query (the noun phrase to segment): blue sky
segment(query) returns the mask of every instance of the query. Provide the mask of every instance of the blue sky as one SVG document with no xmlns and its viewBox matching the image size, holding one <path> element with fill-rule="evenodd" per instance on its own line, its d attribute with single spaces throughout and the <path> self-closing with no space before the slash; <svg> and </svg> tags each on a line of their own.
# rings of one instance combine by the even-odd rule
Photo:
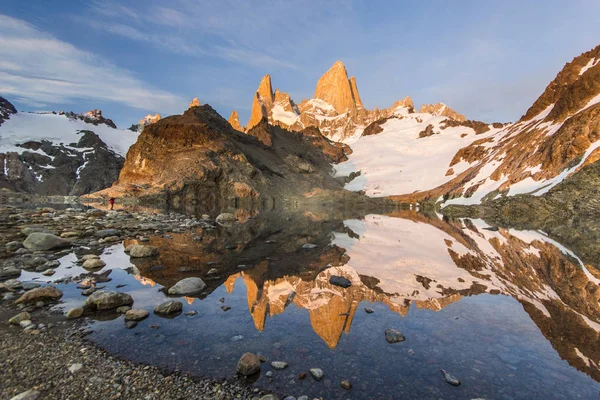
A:
<svg viewBox="0 0 600 400">
<path fill-rule="evenodd" d="M 274 87 L 289 93 L 296 102 L 312 97 L 317 79 L 338 59 L 344 62 L 350 75 L 355 75 L 364 105 L 368 108 L 391 106 L 395 100 L 411 95 L 416 105 L 442 101 L 469 118 L 490 121 L 516 120 L 522 115 L 566 62 L 600 43 L 600 2 L 595 0 L 543 1 L 332 1 L 235 1 L 221 0 L 123 1 L 3 0 L 0 10 L 0 94 L 13 102 L 19 110 L 71 110 L 79 112 L 98 107 L 123 128 L 149 113 L 159 112 L 162 116 L 184 112 L 193 96 L 210 104 L 227 119 L 232 109 L 238 110 L 242 124 L 248 121 L 254 92 L 263 74 L 271 73 Z"/>
</svg>

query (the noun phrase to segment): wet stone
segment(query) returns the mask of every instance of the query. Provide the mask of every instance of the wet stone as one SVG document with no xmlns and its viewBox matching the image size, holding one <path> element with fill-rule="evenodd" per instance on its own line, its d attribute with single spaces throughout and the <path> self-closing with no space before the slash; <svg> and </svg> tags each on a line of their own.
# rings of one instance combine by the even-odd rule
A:
<svg viewBox="0 0 600 400">
<path fill-rule="evenodd" d="M 388 343 L 393 343 L 402 342 L 406 340 L 404 335 L 399 331 L 394 329 L 387 329 L 385 332 L 385 338 Z"/>
<path fill-rule="evenodd" d="M 324 376 L 324 372 L 319 368 L 313 368 L 309 370 L 309 371 L 311 375 L 315 380 L 320 381 L 322 380 Z"/>
<path fill-rule="evenodd" d="M 255 354 L 247 352 L 247 353 L 243 354 L 237 364 L 236 369 L 238 373 L 244 376 L 250 376 L 256 374 L 260 371 L 260 360 Z"/>
<path fill-rule="evenodd" d="M 447 383 L 453 386 L 460 386 L 461 384 L 460 380 L 459 380 L 455 377 L 446 371 L 442 369 L 440 370 L 444 378 Z"/>
<path fill-rule="evenodd" d="M 352 285 L 351 281 L 344 277 L 340 276 L 331 276 L 329 282 L 333 285 L 338 286 L 343 288 L 347 288 L 351 286 Z"/>
</svg>

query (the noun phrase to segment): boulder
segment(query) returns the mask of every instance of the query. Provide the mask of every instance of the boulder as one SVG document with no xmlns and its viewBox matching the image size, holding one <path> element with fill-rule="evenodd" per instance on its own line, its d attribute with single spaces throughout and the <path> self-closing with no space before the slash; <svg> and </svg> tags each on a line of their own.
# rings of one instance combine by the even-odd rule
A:
<svg viewBox="0 0 600 400">
<path fill-rule="evenodd" d="M 67 240 L 54 235 L 49 233 L 38 232 L 34 232 L 27 237 L 23 243 L 24 247 L 31 250 L 42 251 L 52 250 L 52 249 L 68 247 L 71 246 L 71 242 Z"/>
<path fill-rule="evenodd" d="M 114 236 L 120 236 L 120 231 L 116 229 L 105 229 L 101 230 L 98 230 L 95 234 L 96 237 L 100 238 L 104 238 Z"/>
<path fill-rule="evenodd" d="M 91 294 L 86 300 L 84 307 L 88 309 L 101 311 L 104 310 L 110 310 L 115 309 L 121 306 L 131 306 L 133 303 L 133 299 L 129 294 L 117 292 L 109 291 L 104 291 L 100 290 L 102 291 L 97 291 Z"/>
<path fill-rule="evenodd" d="M 181 280 L 175 284 L 175 285 L 168 289 L 168 295 L 174 295 L 185 296 L 197 294 L 203 290 L 207 286 L 202 279 L 197 277 L 190 277 Z"/>
<path fill-rule="evenodd" d="M 233 214 L 229 213 L 221 213 L 216 217 L 215 221 L 220 224 L 227 224 L 232 223 L 237 221 L 237 217 Z"/>
<path fill-rule="evenodd" d="M 244 376 L 250 376 L 260 372 L 260 359 L 255 354 L 247 352 L 247 353 L 243 354 L 239 361 L 238 361 L 236 369 L 238 373 Z"/>
<path fill-rule="evenodd" d="M 178 313 L 182 311 L 183 305 L 181 302 L 177 301 L 168 301 L 163 303 L 162 303 L 154 308 L 154 313 L 159 314 L 168 315 Z"/>
<path fill-rule="evenodd" d="M 149 313 L 147 310 L 139 309 L 141 310 L 134 309 L 130 309 L 125 313 L 125 317 L 124 317 L 126 321 L 140 321 L 148 317 Z"/>
<path fill-rule="evenodd" d="M 130 257 L 137 258 L 150 257 L 155 256 L 159 254 L 159 250 L 157 247 L 149 245 L 135 245 L 130 247 L 129 254 L 130 252 Z"/>
<path fill-rule="evenodd" d="M 20 298 L 16 300 L 15 304 L 28 303 L 35 303 L 39 301 L 43 301 L 47 300 L 56 301 L 62 297 L 63 293 L 58 289 L 52 286 L 44 287 L 33 289 L 23 294 Z"/>
<path fill-rule="evenodd" d="M 21 270 L 17 268 L 11 266 L 7 266 L 9 267 L 0 268 L 0 279 L 15 278 L 20 276 L 21 274 Z"/>
<path fill-rule="evenodd" d="M 388 343 L 393 343 L 402 342 L 406 340 L 404 335 L 399 331 L 394 329 L 386 329 L 385 334 L 385 338 Z"/>
<path fill-rule="evenodd" d="M 84 262 L 82 266 L 86 269 L 91 270 L 100 269 L 107 265 L 106 264 L 105 262 L 97 258 L 93 258 L 95 259 L 89 259 L 85 261 Z"/>
<path fill-rule="evenodd" d="M 18 314 L 9 319 L 9 323 L 13 325 L 18 325 L 23 321 L 27 320 L 31 320 L 31 317 L 29 313 L 27 312 L 22 312 Z"/>
<path fill-rule="evenodd" d="M 32 233 L 40 232 L 43 233 L 52 233 L 52 231 L 48 228 L 44 226 L 38 225 L 33 225 L 25 227 L 21 230 L 21 234 L 25 235 L 23 236 L 28 236 Z"/>
<path fill-rule="evenodd" d="M 13 241 L 6 243 L 6 245 L 5 246 L 7 251 L 9 251 L 13 252 L 21 248 L 23 248 L 23 244 L 21 242 L 17 241 Z"/>
<path fill-rule="evenodd" d="M 76 308 L 74 308 L 69 310 L 66 315 L 66 318 L 69 319 L 74 319 L 78 318 L 82 316 L 84 312 L 84 309 L 80 307 Z"/>
<path fill-rule="evenodd" d="M 23 392 L 11 398 L 10 400 L 35 400 L 39 398 L 40 394 L 41 393 L 36 390 L 32 389 L 25 392 Z"/>
</svg>

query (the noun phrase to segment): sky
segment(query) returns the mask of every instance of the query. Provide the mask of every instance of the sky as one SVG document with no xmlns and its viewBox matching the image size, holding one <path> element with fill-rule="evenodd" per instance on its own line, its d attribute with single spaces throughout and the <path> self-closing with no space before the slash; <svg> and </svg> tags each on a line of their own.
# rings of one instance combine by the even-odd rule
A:
<svg viewBox="0 0 600 400">
<path fill-rule="evenodd" d="M 253 96 L 263 75 L 270 73 L 274 87 L 289 93 L 296 102 L 313 97 L 317 80 L 337 60 L 343 61 L 350 76 L 356 76 L 359 91 L 366 109 L 390 107 L 396 101 L 410 95 L 418 108 L 422 103 L 444 102 L 470 119 L 505 122 L 519 119 L 568 60 L 600 44 L 600 0 L 563 0 L 443 1 L 257 0 L 253 1 L 215 0 L 128 1 L 110 0 L 3 0 L 0 9 L 0 93 L 22 111 L 85 111 L 98 107 L 120 127 L 127 127 L 149 113 L 181 114 L 194 96 L 214 107 L 225 119 L 236 108 L 244 125 L 249 119 Z"/>
</svg>

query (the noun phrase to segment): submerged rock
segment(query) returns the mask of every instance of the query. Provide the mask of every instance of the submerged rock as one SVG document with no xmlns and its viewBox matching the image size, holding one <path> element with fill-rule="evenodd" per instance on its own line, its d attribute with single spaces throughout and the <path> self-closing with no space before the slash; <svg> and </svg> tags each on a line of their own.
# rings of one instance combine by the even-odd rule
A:
<svg viewBox="0 0 600 400">
<path fill-rule="evenodd" d="M 318 381 L 322 380 L 324 376 L 324 372 L 319 368 L 313 368 L 309 370 L 310 373 L 313 378 Z"/>
<path fill-rule="evenodd" d="M 243 354 L 237 364 L 236 369 L 238 373 L 244 376 L 250 376 L 260 372 L 260 360 L 255 354 L 247 352 L 248 353 Z"/>
<path fill-rule="evenodd" d="M 233 214 L 229 213 L 221 213 L 216 217 L 215 221 L 220 224 L 230 224 L 237 221 L 237 217 Z"/>
<path fill-rule="evenodd" d="M 352 389 L 352 385 L 350 381 L 348 380 L 344 380 L 340 383 L 340 387 L 345 390 L 350 390 Z"/>
<path fill-rule="evenodd" d="M 282 370 L 288 367 L 289 364 L 287 362 L 279 361 L 272 361 L 271 364 L 272 368 L 276 370 Z"/>
<path fill-rule="evenodd" d="M 444 377 L 445 381 L 449 384 L 453 386 L 459 386 L 461 385 L 461 381 L 443 369 L 440 370 Z"/>
<path fill-rule="evenodd" d="M 402 342 L 406 340 L 404 335 L 399 331 L 394 329 L 386 329 L 385 334 L 385 338 L 388 343 L 393 343 Z"/>
</svg>

